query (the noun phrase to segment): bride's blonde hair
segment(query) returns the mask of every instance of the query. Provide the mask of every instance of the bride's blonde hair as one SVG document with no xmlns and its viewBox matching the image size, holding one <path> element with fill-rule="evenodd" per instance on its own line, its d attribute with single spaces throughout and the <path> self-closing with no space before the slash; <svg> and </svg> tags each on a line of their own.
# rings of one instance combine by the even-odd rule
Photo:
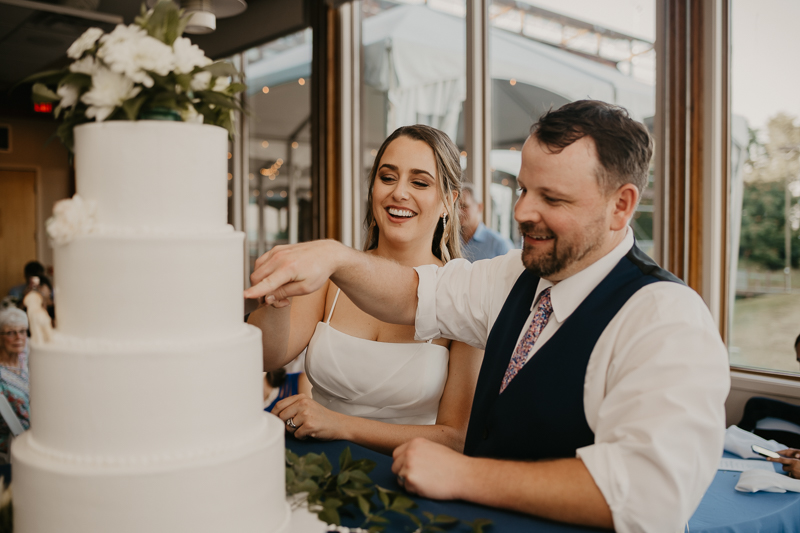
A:
<svg viewBox="0 0 800 533">
<path fill-rule="evenodd" d="M 386 149 L 391 142 L 402 136 L 424 142 L 433 150 L 437 167 L 437 183 L 440 197 L 444 204 L 447 217 L 445 223 L 438 223 L 434 232 L 432 244 L 432 253 L 443 262 L 462 257 L 461 246 L 459 211 L 456 204 L 457 200 L 453 201 L 453 191 L 461 195 L 461 176 L 460 155 L 457 147 L 446 133 L 429 126 L 417 124 L 412 126 L 403 126 L 394 131 L 383 143 L 378 151 L 368 177 L 369 186 L 368 207 L 365 222 L 367 234 L 364 249 L 369 250 L 376 248 L 378 244 L 379 230 L 373 212 L 373 188 L 380 162 Z"/>
</svg>

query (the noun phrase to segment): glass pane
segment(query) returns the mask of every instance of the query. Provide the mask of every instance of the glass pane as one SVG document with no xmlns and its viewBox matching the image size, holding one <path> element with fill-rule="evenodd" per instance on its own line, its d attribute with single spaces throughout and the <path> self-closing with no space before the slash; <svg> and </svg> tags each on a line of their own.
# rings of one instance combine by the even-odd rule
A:
<svg viewBox="0 0 800 533">
<path fill-rule="evenodd" d="M 800 193 L 800 101 L 797 96 L 798 73 L 786 63 L 785 58 L 800 55 L 800 37 L 794 24 L 800 15 L 800 4 L 792 0 L 772 0 L 768 2 L 733 0 L 731 6 L 731 95 L 732 99 L 731 194 L 729 245 L 731 322 L 729 344 L 731 365 L 793 373 L 800 371 L 800 360 L 795 343 L 800 333 L 800 207 L 798 200 Z"/>
<path fill-rule="evenodd" d="M 513 206 L 517 199 L 516 178 L 521 162 L 521 149 L 532 125 L 544 111 L 575 100 L 591 98 L 619 105 L 627 109 L 633 118 L 644 123 L 652 130 L 655 107 L 655 84 L 656 56 L 654 47 L 656 24 L 655 14 L 656 0 L 609 0 L 602 2 L 587 0 L 564 2 L 560 0 L 494 0 L 490 5 L 490 42 L 492 89 L 492 150 L 489 158 L 492 171 L 491 197 L 492 227 L 519 245 L 518 227 L 513 218 Z M 639 245 L 649 255 L 653 249 L 653 189 L 652 170 L 650 183 L 631 222 Z"/>
<path fill-rule="evenodd" d="M 251 266 L 259 256 L 278 244 L 294 243 L 311 240 L 312 230 L 311 148 L 310 144 L 312 32 L 309 28 L 244 52 L 248 94 L 247 98 L 249 135 L 249 161 L 246 166 L 248 170 L 249 202 L 245 211 L 248 246 Z"/>
<path fill-rule="evenodd" d="M 387 136 L 401 126 L 417 124 L 429 125 L 446 132 L 462 151 L 462 169 L 467 167 L 467 154 L 464 150 L 463 104 L 466 98 L 466 0 L 429 0 L 422 2 L 383 0 L 362 0 L 362 55 L 363 59 L 362 98 L 362 198 L 366 201 L 368 194 L 367 176 L 379 148 Z"/>
</svg>

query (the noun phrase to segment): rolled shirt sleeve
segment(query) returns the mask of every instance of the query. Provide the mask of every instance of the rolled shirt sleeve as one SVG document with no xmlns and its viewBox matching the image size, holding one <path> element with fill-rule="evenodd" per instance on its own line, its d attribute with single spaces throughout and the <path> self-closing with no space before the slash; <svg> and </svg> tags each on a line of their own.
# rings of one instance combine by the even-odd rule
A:
<svg viewBox="0 0 800 533">
<path fill-rule="evenodd" d="M 415 323 L 417 341 L 442 337 L 461 341 L 481 349 L 485 348 L 489 332 L 508 294 L 524 268 L 521 259 L 521 251 L 514 250 L 503 256 L 471 263 L 464 259 L 456 259 L 439 268 L 432 265 L 416 267 L 419 280 L 417 293 L 418 301 Z"/>
<path fill-rule="evenodd" d="M 616 531 L 622 533 L 662 531 L 669 532 L 682 531 L 714 477 L 723 448 L 725 421 L 724 405 L 730 386 L 727 353 L 705 304 L 695 292 L 679 284 L 664 282 L 651 285 L 637 292 L 604 331 L 595 348 L 598 355 L 608 352 L 609 356 L 590 359 L 585 385 L 584 402 L 588 421 L 595 434 L 595 444 L 576 450 L 611 508 Z"/>
</svg>

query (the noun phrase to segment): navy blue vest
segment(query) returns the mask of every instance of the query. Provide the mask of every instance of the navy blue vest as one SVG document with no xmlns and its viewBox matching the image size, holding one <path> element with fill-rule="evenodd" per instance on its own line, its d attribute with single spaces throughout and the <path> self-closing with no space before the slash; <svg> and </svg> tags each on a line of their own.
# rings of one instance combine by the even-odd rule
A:
<svg viewBox="0 0 800 533">
<path fill-rule="evenodd" d="M 598 339 L 608 324 L 632 295 L 642 287 L 657 281 L 682 282 L 672 274 L 662 269 L 635 246 L 587 297 L 536 354 L 519 372 L 501 395 L 500 386 L 520 333 L 526 324 L 540 279 L 526 270 L 521 274 L 511 291 L 489 335 L 474 398 L 464 451 L 465 455 L 523 460 L 574 457 L 577 449 L 594 443 L 594 435 L 586 420 L 583 404 L 585 373 L 590 356 Z"/>
</svg>

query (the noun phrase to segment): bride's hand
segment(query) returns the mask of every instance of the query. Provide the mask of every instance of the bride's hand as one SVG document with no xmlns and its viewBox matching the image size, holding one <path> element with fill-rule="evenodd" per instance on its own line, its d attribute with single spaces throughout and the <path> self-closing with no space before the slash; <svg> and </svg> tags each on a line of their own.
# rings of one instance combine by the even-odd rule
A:
<svg viewBox="0 0 800 533">
<path fill-rule="evenodd" d="M 327 409 L 304 394 L 298 394 L 279 401 L 271 411 L 284 422 L 287 431 L 294 434 L 300 440 L 310 437 L 322 440 L 333 440 L 342 438 L 341 431 L 344 422 L 343 415 Z M 291 420 L 292 424 L 287 423 Z"/>
</svg>

